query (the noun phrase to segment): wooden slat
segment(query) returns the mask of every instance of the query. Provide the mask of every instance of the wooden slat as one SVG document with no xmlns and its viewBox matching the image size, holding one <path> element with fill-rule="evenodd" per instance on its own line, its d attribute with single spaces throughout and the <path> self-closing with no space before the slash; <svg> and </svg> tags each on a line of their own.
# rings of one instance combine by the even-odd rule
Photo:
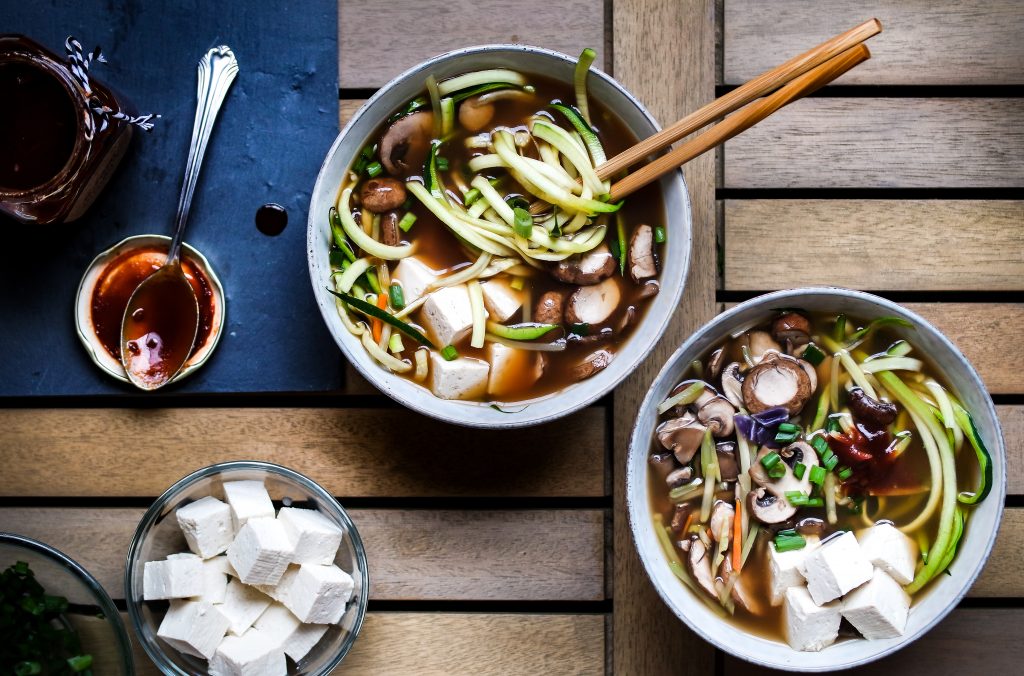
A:
<svg viewBox="0 0 1024 676">
<path fill-rule="evenodd" d="M 1018 124 L 1024 116 L 1024 99 L 898 98 L 810 98 L 794 103 L 725 144 L 724 188 L 906 188 L 971 187 L 1010 188 L 1024 185 L 1024 126 Z"/>
<path fill-rule="evenodd" d="M 1011 495 L 1019 495 L 1024 494 L 1024 406 L 1014 405 L 999 405 L 997 409 L 1006 445 L 1008 470 L 1007 478 L 1008 482 L 1007 493 Z"/>
<path fill-rule="evenodd" d="M 357 509 L 350 511 L 366 547 L 371 579 L 371 599 L 380 600 L 600 600 L 604 598 L 604 514 L 597 510 L 470 511 Z M 25 534 L 57 547 L 86 567 L 115 598 L 124 598 L 123 580 L 125 557 L 132 536 L 144 510 L 132 508 L 0 508 L 0 530 Z"/>
<path fill-rule="evenodd" d="M 893 674 L 904 676 L 932 676 L 939 674 L 1017 673 L 1024 658 L 1024 643 L 1020 639 L 1020 628 L 1024 620 L 1024 609 L 956 609 L 927 634 L 898 652 L 866 666 L 842 672 L 854 676 L 887 676 Z M 752 676 L 787 673 L 760 668 L 731 657 L 726 657 L 724 672 L 725 676 Z"/>
<path fill-rule="evenodd" d="M 365 99 L 339 99 L 339 129 L 344 127 L 359 108 L 365 103 Z"/>
<path fill-rule="evenodd" d="M 269 408 L 233 409 L 204 408 L 133 410 L 116 409 L 0 410 L 0 455 L 5 465 L 0 475 L 0 495 L 91 496 L 157 496 L 178 479 L 203 466 L 234 459 L 266 460 L 288 466 L 311 477 L 337 496 L 525 496 L 604 495 L 605 433 L 604 409 L 592 407 L 554 423 L 524 430 L 475 431 L 439 422 L 400 408 L 385 409 Z"/>
<path fill-rule="evenodd" d="M 453 49 L 488 43 L 521 43 L 550 48 L 575 56 L 588 46 L 598 51 L 597 67 L 603 63 L 604 29 L 603 0 L 564 0 L 554 3 L 544 0 L 520 0 L 512 6 L 502 0 L 394 0 L 384 3 L 373 0 L 343 0 L 339 5 L 339 81 L 342 88 L 377 88 L 406 69 L 428 58 Z"/>
<path fill-rule="evenodd" d="M 1019 84 L 1024 82 L 1024 15 L 1017 0 L 963 0 L 953 3 L 938 3 L 931 0 L 864 0 L 854 3 L 843 0 L 819 0 L 810 5 L 803 0 L 725 0 L 724 33 L 724 77 L 727 84 L 739 84 L 828 38 L 871 17 L 881 19 L 885 31 L 868 42 L 874 58 L 839 80 L 840 84 L 919 84 L 932 85 L 955 84 Z"/>
<path fill-rule="evenodd" d="M 1004 512 L 1003 518 L 994 548 L 981 574 L 971 589 L 968 595 L 975 597 L 1024 597 L 1024 544 L 1024 509 L 1016 508 L 1006 508 Z"/>
<path fill-rule="evenodd" d="M 474 676 L 516 674 L 596 674 L 604 672 L 604 615 L 415 613 L 370 612 L 350 653 L 339 668 L 332 673 L 345 676 L 402 674 L 449 675 L 468 674 Z M 138 640 L 133 636 L 136 676 L 157 676 L 159 672 L 144 652 Z M 122 614 L 125 623 L 130 624 L 127 615 Z"/>
<path fill-rule="evenodd" d="M 998 200 L 886 200 L 728 199 L 724 201 L 725 288 L 755 290 L 788 286 L 827 284 L 866 289 L 1007 291 L 1024 289 L 1024 201 Z M 816 242 L 825 243 L 840 256 L 801 256 L 795 264 L 792 252 Z M 894 251 L 894 242 L 905 243 L 905 249 Z"/>
<path fill-rule="evenodd" d="M 641 368 L 615 390 L 614 453 L 614 594 L 612 667 L 615 674 L 708 674 L 714 670 L 714 650 L 682 625 L 660 600 L 649 581 L 635 551 L 626 516 L 624 470 L 629 436 L 639 405 L 651 380 L 677 345 L 690 333 L 714 315 L 715 263 L 715 161 L 710 153 L 686 165 L 684 172 L 692 203 L 693 244 L 690 271 L 681 305 L 660 344 Z M 661 124 L 668 124 L 714 99 L 715 53 L 715 0 L 680 2 L 676 0 L 615 0 L 613 6 L 614 75 L 650 108 Z"/>
</svg>

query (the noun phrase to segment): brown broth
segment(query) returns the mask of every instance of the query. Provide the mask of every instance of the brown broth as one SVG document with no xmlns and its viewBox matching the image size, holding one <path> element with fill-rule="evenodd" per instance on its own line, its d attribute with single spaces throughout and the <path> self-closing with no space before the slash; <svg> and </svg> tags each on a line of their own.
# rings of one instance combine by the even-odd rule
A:
<svg viewBox="0 0 1024 676">
<path fill-rule="evenodd" d="M 930 470 L 925 450 L 916 434 L 912 442 L 893 464 L 887 476 L 888 480 L 872 488 L 898 486 L 908 489 L 916 486 L 921 492 L 904 495 L 865 498 L 861 508 L 866 515 L 856 514 L 841 506 L 837 507 L 837 524 L 827 526 L 827 533 L 867 528 L 873 521 L 888 520 L 898 527 L 909 523 L 923 510 L 929 494 Z M 740 579 L 749 594 L 760 601 L 764 611 L 761 615 L 752 614 L 737 604 L 732 620 L 742 630 L 767 639 L 786 642 L 783 606 L 770 606 L 769 537 L 763 525 L 756 542 L 742 569 Z M 648 501 L 653 513 L 661 514 L 665 525 L 671 523 L 674 507 L 663 479 L 655 472 L 648 472 Z M 971 490 L 977 483 L 978 469 L 971 450 L 962 448 L 956 460 L 958 490 Z M 825 391 L 831 375 L 827 357 L 817 369 L 818 388 L 794 422 L 805 428 L 813 420 L 818 396 Z M 870 355 L 882 352 L 899 339 L 890 330 L 880 329 L 868 337 L 857 349 Z M 837 315 L 822 313 L 805 313 L 811 321 L 812 337 L 830 332 Z M 726 345 L 724 365 L 744 359 L 736 341 L 726 338 L 699 358 L 705 365 L 714 349 Z M 929 357 L 916 349 L 909 356 L 924 361 L 922 372 L 956 395 Z M 914 540 L 920 534 L 933 541 L 938 528 L 939 509 L 917 532 L 908 534 Z M 809 517 L 825 519 L 825 508 L 802 507 L 793 520 Z M 651 453 L 667 453 L 656 437 L 652 435 Z M 671 539 L 685 566 L 686 554 L 678 545 L 679 538 L 673 535 Z M 929 591 L 930 584 L 913 596 L 914 605 Z M 868 323 L 847 317 L 848 325 L 859 327 Z M 718 493 L 715 497 L 734 502 L 731 493 Z M 770 322 L 751 329 L 770 330 Z M 671 417 L 669 412 L 659 418 L 659 423 Z M 693 500 L 699 510 L 701 499 Z M 774 528 L 792 527 L 789 523 Z M 699 468 L 699 454 L 694 461 Z M 687 378 L 698 377 L 689 372 Z"/>
<path fill-rule="evenodd" d="M 595 351 L 601 349 L 616 353 L 640 325 L 651 298 L 642 297 L 642 285 L 616 272 L 611 279 L 616 279 L 622 299 L 612 316 L 605 322 L 605 326 L 619 326 L 628 311 L 635 314 L 626 329 L 611 339 L 577 341 L 570 339 L 567 348 L 560 352 L 543 352 L 544 365 L 543 374 L 535 384 L 524 378 L 514 394 L 503 396 L 500 401 L 505 403 L 535 399 L 560 391 L 578 380 L 572 373 L 574 367 Z M 446 226 L 413 197 L 411 210 L 417 217 L 415 224 L 402 238 L 417 245 L 416 257 L 435 271 L 448 272 L 470 265 L 473 260 Z M 535 87 L 536 96 L 526 101 L 516 99 L 497 101 L 495 115 L 485 131 L 501 127 L 525 131 L 525 121 L 535 113 L 552 114 L 549 102 L 574 100 L 571 87 L 547 77 L 528 75 L 529 83 Z M 660 187 L 655 183 L 642 189 L 627 199 L 622 209 L 626 225 L 626 239 L 628 243 L 635 227 L 645 223 L 653 226 L 665 226 L 665 209 Z M 638 142 L 636 138 L 601 102 L 591 99 L 592 122 L 609 158 Z M 457 125 L 456 132 L 438 154 L 448 160 L 451 173 L 460 172 L 470 159 L 484 151 L 467 149 L 464 140 L 481 132 L 468 133 Z M 567 298 L 578 286 L 560 282 L 539 269 L 526 281 L 531 308 L 546 291 L 562 291 Z M 460 355 L 486 360 L 484 350 L 470 347 L 468 338 L 455 345 Z M 524 193 L 508 176 L 503 185 L 503 191 Z M 507 176 L 502 168 L 480 172 L 490 178 Z M 606 243 L 615 237 L 614 214 L 610 221 Z M 449 179 L 446 184 L 453 199 L 460 197 Z M 664 245 L 654 244 L 657 258 L 662 261 Z M 422 179 L 421 171 L 417 171 L 399 179 Z M 371 138 L 375 142 L 388 127 L 385 123 Z M 523 320 L 518 314 L 505 323 L 510 324 Z M 420 312 L 412 315 L 413 323 L 420 323 Z M 560 117 L 555 120 L 564 128 L 569 124 Z M 411 350 L 401 356 L 411 357 Z"/>
</svg>

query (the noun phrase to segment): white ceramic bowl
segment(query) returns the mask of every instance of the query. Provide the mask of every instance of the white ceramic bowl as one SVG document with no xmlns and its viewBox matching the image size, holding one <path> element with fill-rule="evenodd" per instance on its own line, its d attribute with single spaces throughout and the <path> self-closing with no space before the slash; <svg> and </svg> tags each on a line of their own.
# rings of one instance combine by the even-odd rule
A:
<svg viewBox="0 0 1024 676">
<path fill-rule="evenodd" d="M 642 404 L 632 435 L 627 464 L 627 504 L 632 534 L 644 566 L 661 598 L 692 630 L 721 649 L 747 661 L 772 668 L 811 672 L 839 670 L 870 662 L 895 651 L 923 635 L 955 607 L 981 571 L 993 545 L 1003 509 L 1006 488 L 1004 443 L 995 408 L 978 374 L 953 343 L 921 317 L 883 298 L 860 292 L 834 288 L 809 288 L 775 292 L 744 302 L 716 317 L 687 340 L 672 356 L 656 378 Z M 691 362 L 732 333 L 762 323 L 773 315 L 772 308 L 795 307 L 813 311 L 840 312 L 865 319 L 891 314 L 911 321 L 916 329 L 894 329 L 919 350 L 931 356 L 975 420 L 992 458 L 994 486 L 985 501 L 973 508 L 950 576 L 942 575 L 915 597 L 904 635 L 891 640 L 843 640 L 819 652 L 797 652 L 785 644 L 754 636 L 717 616 L 673 575 L 655 533 L 648 495 L 648 458 L 657 417 L 657 406 L 683 377 Z"/>
<path fill-rule="evenodd" d="M 413 410 L 450 422 L 474 427 L 503 428 L 529 426 L 564 416 L 589 404 L 606 394 L 639 365 L 662 335 L 670 317 L 679 302 L 689 264 L 691 232 L 691 204 L 680 171 L 669 173 L 660 182 L 666 208 L 665 223 L 668 236 L 660 279 L 661 290 L 645 312 L 643 320 L 609 366 L 594 376 L 535 402 L 521 402 L 500 412 L 487 404 L 439 399 L 424 387 L 384 370 L 368 355 L 359 341 L 348 332 L 338 316 L 335 298 L 327 290 L 330 275 L 328 210 L 334 205 L 341 182 L 355 155 L 363 148 L 386 118 L 424 90 L 424 80 L 431 74 L 440 79 L 470 71 L 489 68 L 512 68 L 523 72 L 541 74 L 571 83 L 576 60 L 554 51 L 519 45 L 492 45 L 462 49 L 438 56 L 410 69 L 384 86 L 356 113 L 337 138 L 324 161 L 312 194 L 307 234 L 309 268 L 314 294 L 329 330 L 346 357 L 364 377 L 384 393 Z M 589 91 L 626 124 L 640 140 L 658 131 L 657 124 L 644 107 L 613 79 L 596 69 L 588 81 Z"/>
</svg>

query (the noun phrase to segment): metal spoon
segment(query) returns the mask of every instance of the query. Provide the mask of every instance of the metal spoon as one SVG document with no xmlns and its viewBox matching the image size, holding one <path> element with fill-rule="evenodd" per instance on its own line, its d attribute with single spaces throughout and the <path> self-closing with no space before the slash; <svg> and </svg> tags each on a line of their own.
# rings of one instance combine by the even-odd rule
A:
<svg viewBox="0 0 1024 676">
<path fill-rule="evenodd" d="M 143 390 L 155 390 L 174 378 L 189 358 L 198 331 L 199 311 L 195 291 L 181 268 L 180 249 L 193 195 L 203 158 L 217 115 L 226 95 L 238 72 L 237 60 L 229 47 L 219 46 L 208 51 L 198 63 L 197 107 L 185 175 L 177 211 L 175 230 L 164 265 L 141 283 L 130 298 L 123 318 L 121 336 L 121 360 L 130 381 Z"/>
</svg>

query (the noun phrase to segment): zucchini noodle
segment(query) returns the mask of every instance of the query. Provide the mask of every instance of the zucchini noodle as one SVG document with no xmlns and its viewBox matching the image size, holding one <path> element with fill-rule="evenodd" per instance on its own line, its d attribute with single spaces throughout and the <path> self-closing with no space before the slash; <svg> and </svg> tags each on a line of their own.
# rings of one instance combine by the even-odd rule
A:
<svg viewBox="0 0 1024 676">
<path fill-rule="evenodd" d="M 482 288 L 478 280 L 471 280 L 467 285 L 470 301 L 472 316 L 472 331 L 470 345 L 475 348 L 483 348 L 485 339 L 487 312 L 484 306 Z"/>
<path fill-rule="evenodd" d="M 864 373 L 861 369 L 849 354 L 847 350 L 843 349 L 838 352 L 839 360 L 850 375 L 854 382 L 870 397 L 877 400 L 878 396 L 874 389 L 865 377 Z"/>
</svg>

